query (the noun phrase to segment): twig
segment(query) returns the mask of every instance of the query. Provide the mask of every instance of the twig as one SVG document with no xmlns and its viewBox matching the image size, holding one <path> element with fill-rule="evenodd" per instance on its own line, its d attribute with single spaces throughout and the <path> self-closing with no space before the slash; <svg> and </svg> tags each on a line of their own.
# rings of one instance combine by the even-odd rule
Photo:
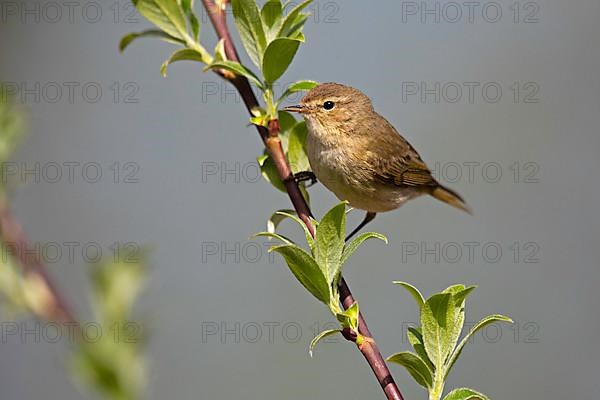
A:
<svg viewBox="0 0 600 400">
<path fill-rule="evenodd" d="M 28 244 L 24 231 L 19 223 L 11 212 L 7 203 L 4 199 L 0 199 L 0 236 L 4 245 L 14 253 L 16 259 L 23 268 L 24 274 L 29 280 L 35 284 L 40 300 L 33 311 L 40 317 L 52 321 L 62 323 L 71 324 L 75 323 L 75 319 L 69 307 L 62 297 L 57 289 L 52 283 L 48 275 L 45 267 L 34 253 Z"/>
<path fill-rule="evenodd" d="M 258 132 L 274 162 L 280 178 L 284 183 L 289 197 L 298 215 L 306 225 L 314 237 L 314 228 L 310 219 L 312 213 L 293 177 L 290 167 L 282 147 L 279 135 L 279 124 L 277 119 L 269 122 L 269 129 L 257 126 Z M 403 396 L 397 386 L 375 342 L 361 313 L 359 317 L 359 332 L 367 339 L 358 347 L 369 364 L 388 399 L 403 400 Z M 239 62 L 239 58 L 230 34 L 227 24 L 225 10 L 215 6 L 214 0 L 202 0 L 205 8 L 220 39 L 224 39 L 225 51 L 229 60 Z M 242 77 L 237 77 L 229 80 L 240 93 L 249 112 L 254 108 L 259 106 L 258 100 L 254 94 L 247 79 Z M 351 292 L 343 277 L 340 284 L 340 299 L 345 309 L 352 305 L 355 301 Z M 349 340 L 356 343 L 356 338 L 344 336 Z"/>
</svg>

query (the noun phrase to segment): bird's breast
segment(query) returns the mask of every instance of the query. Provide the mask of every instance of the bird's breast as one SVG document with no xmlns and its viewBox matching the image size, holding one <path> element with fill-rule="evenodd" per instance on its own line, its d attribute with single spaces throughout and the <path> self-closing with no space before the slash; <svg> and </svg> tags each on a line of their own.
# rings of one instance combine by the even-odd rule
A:
<svg viewBox="0 0 600 400">
<path fill-rule="evenodd" d="M 320 183 L 335 194 L 341 200 L 348 201 L 351 206 L 360 209 L 373 212 L 382 212 L 395 209 L 417 194 L 413 189 L 405 189 L 384 184 L 377 180 L 373 172 L 372 166 L 368 165 L 350 149 L 342 143 L 336 143 L 321 132 L 315 132 L 315 124 L 307 123 L 308 130 L 307 141 L 307 154 L 311 168 Z"/>
</svg>

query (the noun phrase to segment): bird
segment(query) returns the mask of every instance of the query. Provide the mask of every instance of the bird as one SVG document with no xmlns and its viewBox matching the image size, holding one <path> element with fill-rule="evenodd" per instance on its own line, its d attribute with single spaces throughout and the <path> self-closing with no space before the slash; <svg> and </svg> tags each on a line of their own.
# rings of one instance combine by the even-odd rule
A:
<svg viewBox="0 0 600 400">
<path fill-rule="evenodd" d="M 422 195 L 429 195 L 456 208 L 471 214 L 471 209 L 459 194 L 439 183 L 414 147 L 399 133 L 389 121 L 375 111 L 371 99 L 358 89 L 338 83 L 323 83 L 314 87 L 303 97 L 298 105 L 283 107 L 284 111 L 302 114 L 307 126 L 306 150 L 311 170 L 294 175 L 299 182 L 315 178 L 340 199 L 354 208 L 366 211 L 365 219 L 349 234 L 347 241 L 375 218 L 377 214 L 397 209 L 406 202 Z"/>
</svg>

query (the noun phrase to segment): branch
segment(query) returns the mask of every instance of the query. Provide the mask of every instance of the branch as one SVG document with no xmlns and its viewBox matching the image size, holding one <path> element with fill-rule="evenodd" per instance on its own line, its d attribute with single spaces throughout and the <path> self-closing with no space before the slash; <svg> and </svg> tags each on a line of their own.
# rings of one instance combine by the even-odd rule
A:
<svg viewBox="0 0 600 400">
<path fill-rule="evenodd" d="M 269 122 L 269 129 L 257 125 L 257 130 L 276 166 L 280 179 L 284 183 L 289 197 L 298 215 L 314 237 L 314 228 L 310 219 L 312 214 L 295 180 L 282 147 L 279 135 L 279 124 L 276 119 Z M 403 400 L 403 396 L 397 386 L 375 342 L 361 313 L 359 317 L 359 333 L 365 337 L 364 342 L 358 347 L 369 364 L 388 399 Z M 227 24 L 225 11 L 216 5 L 213 0 L 202 0 L 203 4 L 220 39 L 224 39 L 225 51 L 228 59 L 239 62 L 239 58 L 230 34 Z M 260 105 L 247 79 L 239 76 L 229 80 L 240 93 L 249 112 Z M 340 299 L 345 309 L 351 306 L 355 301 L 351 291 L 343 277 L 340 284 Z M 356 343 L 356 339 L 350 335 L 343 335 L 348 340 Z"/>
<path fill-rule="evenodd" d="M 75 319 L 69 307 L 51 281 L 44 266 L 40 261 L 38 257 L 28 244 L 25 234 L 21 226 L 11 212 L 5 199 L 0 199 L 0 236 L 4 245 L 13 250 L 16 259 L 23 269 L 25 276 L 37 285 L 37 289 L 42 297 L 40 302 L 33 311 L 40 317 L 52 321 L 63 323 L 74 323 Z"/>
</svg>

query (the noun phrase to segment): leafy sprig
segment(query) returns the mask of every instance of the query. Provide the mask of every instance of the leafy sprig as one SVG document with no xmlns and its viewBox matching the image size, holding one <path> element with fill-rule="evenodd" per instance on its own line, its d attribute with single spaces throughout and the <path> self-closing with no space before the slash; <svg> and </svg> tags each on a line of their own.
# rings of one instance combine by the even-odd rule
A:
<svg viewBox="0 0 600 400">
<path fill-rule="evenodd" d="M 346 227 L 346 202 L 337 205 L 327 212 L 320 222 L 314 221 L 316 232 L 314 240 L 304 223 L 294 213 L 287 210 L 278 211 L 270 220 L 277 222 L 270 225 L 273 229 L 282 220 L 288 218 L 298 223 L 304 230 L 309 251 L 304 250 L 290 239 L 273 231 L 261 232 L 256 235 L 277 239 L 283 243 L 269 249 L 283 256 L 290 270 L 302 285 L 317 299 L 326 305 L 340 324 L 340 329 L 331 330 L 322 332 L 312 341 L 309 349 L 311 354 L 317 343 L 323 338 L 346 329 L 355 335 L 359 344 L 363 339 L 358 330 L 359 307 L 357 302 L 346 310 L 342 309 L 339 302 L 339 291 L 338 287 L 343 267 L 355 251 L 368 239 L 378 239 L 387 243 L 387 238 L 381 234 L 370 232 L 362 234 L 349 243 L 345 243 Z"/>
<path fill-rule="evenodd" d="M 299 122 L 288 113 L 279 111 L 282 101 L 293 94 L 314 88 L 318 83 L 310 80 L 304 80 L 293 83 L 284 89 L 279 98 L 275 94 L 276 83 L 288 69 L 305 38 L 302 32 L 309 14 L 303 12 L 313 0 L 305 0 L 284 14 L 283 10 L 292 5 L 289 1 L 284 4 L 279 0 L 268 0 L 261 9 L 254 0 L 231 0 L 235 23 L 244 47 L 251 61 L 260 72 L 256 73 L 249 67 L 227 58 L 223 40 L 218 42 L 212 55 L 200 42 L 200 20 L 194 14 L 194 0 L 134 0 L 133 3 L 141 14 L 158 28 L 129 34 L 122 38 L 120 48 L 122 52 L 136 39 L 144 37 L 153 37 L 182 46 L 161 65 L 161 73 L 165 75 L 170 64 L 183 60 L 204 63 L 204 70 L 215 70 L 227 73 L 231 77 L 240 76 L 245 78 L 262 93 L 265 106 L 255 108 L 250 122 L 255 125 L 267 127 L 270 120 L 279 119 L 281 128 L 280 137 L 294 173 L 310 170 L 305 150 L 306 126 L 304 121 Z M 281 191 L 286 191 L 270 156 L 265 152 L 258 160 L 264 178 Z M 309 198 L 304 189 L 305 199 Z"/>
<path fill-rule="evenodd" d="M 155 25 L 159 29 L 151 29 L 135 33 L 131 33 L 122 38 L 119 47 L 122 52 L 136 39 L 144 37 L 155 37 L 167 42 L 184 46 L 172 54 L 161 66 L 161 73 L 165 76 L 169 64 L 184 60 L 195 61 L 209 64 L 213 63 L 213 57 L 200 43 L 200 23 L 193 10 L 194 0 L 133 0 L 132 2 L 140 14 Z"/>
<path fill-rule="evenodd" d="M 115 400 L 136 400 L 142 398 L 146 380 L 146 361 L 142 351 L 144 343 L 143 328 L 139 322 L 133 322 L 132 315 L 135 304 L 143 288 L 146 272 L 140 262 L 108 262 L 95 266 L 92 275 L 92 293 L 91 300 L 97 325 L 101 334 L 98 340 L 89 340 L 84 337 L 79 340 L 71 358 L 72 373 L 82 382 L 105 398 Z"/>
<path fill-rule="evenodd" d="M 288 13 L 284 15 L 283 10 L 289 3 L 282 4 L 280 0 L 268 0 L 261 9 L 254 0 L 231 0 L 235 22 L 243 44 L 251 61 L 260 71 L 261 77 L 249 68 L 236 61 L 227 59 L 222 39 L 216 46 L 213 55 L 200 43 L 201 24 L 194 12 L 194 0 L 132 0 L 139 13 L 158 28 L 129 34 L 122 38 L 119 48 L 122 52 L 136 39 L 144 37 L 153 37 L 182 46 L 162 64 L 161 71 L 164 76 L 169 64 L 184 60 L 199 62 L 205 64 L 205 70 L 226 70 L 234 76 L 244 76 L 263 93 L 266 107 L 260 114 L 269 118 L 253 119 L 253 124 L 260 120 L 264 125 L 268 119 L 274 119 L 278 117 L 277 109 L 283 99 L 298 91 L 309 90 L 318 83 L 311 81 L 299 81 L 288 86 L 279 98 L 275 99 L 274 90 L 275 84 L 288 69 L 300 46 L 305 40 L 303 29 L 309 14 L 303 11 L 314 0 L 306 0 L 296 6 Z"/>
<path fill-rule="evenodd" d="M 428 390 L 430 400 L 437 400 L 441 399 L 447 377 L 469 339 L 478 331 L 491 323 L 503 321 L 512 323 L 511 319 L 502 315 L 491 315 L 484 318 L 477 324 L 458 342 L 464 325 L 465 315 L 465 303 L 467 296 L 476 288 L 472 286 L 466 287 L 460 284 L 451 286 L 425 300 L 418 289 L 406 282 L 394 282 L 405 288 L 414 298 L 420 310 L 420 326 L 408 328 L 407 337 L 415 352 L 400 352 L 389 357 L 388 361 L 403 365 L 416 382 Z M 466 388 L 453 390 L 443 400 L 489 400 L 485 395 Z"/>
</svg>

